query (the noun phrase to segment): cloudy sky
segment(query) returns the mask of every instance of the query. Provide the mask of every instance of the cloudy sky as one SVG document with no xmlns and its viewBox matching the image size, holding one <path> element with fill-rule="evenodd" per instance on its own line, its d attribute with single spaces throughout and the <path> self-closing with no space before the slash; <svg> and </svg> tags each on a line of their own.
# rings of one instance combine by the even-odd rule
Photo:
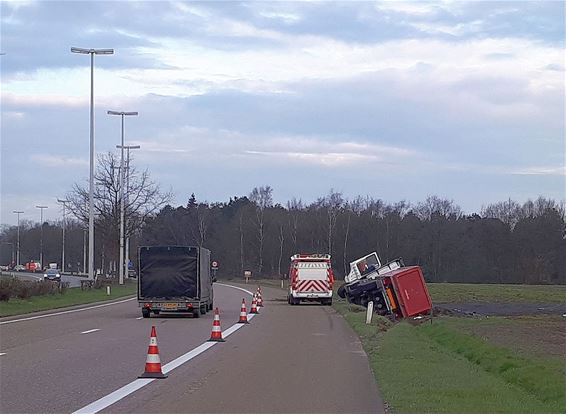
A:
<svg viewBox="0 0 566 414">
<path fill-rule="evenodd" d="M 565 3 L 560 1 L 448 2 L 341 2 L 319 1 L 285 2 L 207 2 L 1 1 L 1 91 L 1 223 L 16 223 L 15 209 L 26 211 L 21 218 L 39 220 L 38 204 L 47 204 L 46 219 L 58 219 L 62 213 L 56 202 L 76 183 L 88 180 L 89 138 L 89 56 L 70 53 L 70 47 L 115 48 L 115 55 L 95 58 L 96 153 L 113 151 L 120 140 L 120 118 L 106 115 L 107 110 L 138 111 L 140 116 L 126 118 L 126 142 L 142 146 L 134 155 L 137 168 L 148 168 L 156 181 L 176 194 L 175 204 L 184 204 L 193 191 L 199 200 L 225 201 L 231 196 L 248 194 L 254 186 L 272 185 L 277 203 L 296 197 L 310 202 L 334 189 L 349 197 L 366 195 L 392 202 L 403 200 L 418 202 L 433 194 L 453 200 L 467 212 L 478 212 L 484 204 L 512 198 L 520 202 L 541 195 L 559 200 L 565 199 Z"/>
</svg>

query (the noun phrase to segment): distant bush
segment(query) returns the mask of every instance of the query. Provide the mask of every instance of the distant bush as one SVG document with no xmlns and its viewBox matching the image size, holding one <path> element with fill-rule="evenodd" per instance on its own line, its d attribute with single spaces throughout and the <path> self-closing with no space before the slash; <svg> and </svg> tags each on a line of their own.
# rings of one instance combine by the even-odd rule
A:
<svg viewBox="0 0 566 414">
<path fill-rule="evenodd" d="M 53 295 L 57 293 L 64 294 L 69 285 L 68 281 L 59 283 L 50 281 L 27 281 L 14 278 L 0 278 L 0 301 L 7 301 L 11 298 L 27 299 L 33 296 Z"/>
</svg>

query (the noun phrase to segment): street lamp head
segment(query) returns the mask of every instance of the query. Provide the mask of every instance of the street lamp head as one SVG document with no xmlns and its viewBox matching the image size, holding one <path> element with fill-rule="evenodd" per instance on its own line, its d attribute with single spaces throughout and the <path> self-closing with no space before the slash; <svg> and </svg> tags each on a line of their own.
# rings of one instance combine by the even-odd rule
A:
<svg viewBox="0 0 566 414">
<path fill-rule="evenodd" d="M 108 109 L 107 114 L 111 115 L 115 115 L 128 116 L 138 115 L 138 112 L 131 112 L 117 111 L 113 111 L 109 110 Z"/>
<path fill-rule="evenodd" d="M 18 214 L 22 214 L 25 212 L 23 211 L 18 211 L 14 210 L 13 213 Z"/>
<path fill-rule="evenodd" d="M 36 204 L 36 208 L 43 209 L 45 209 L 49 207 L 47 206 L 37 206 Z"/>
<path fill-rule="evenodd" d="M 133 149 L 139 149 L 141 148 L 140 145 L 126 145 L 124 146 L 120 145 L 116 145 L 116 148 L 120 149 L 123 148 L 128 150 Z"/>
<path fill-rule="evenodd" d="M 103 54 L 107 55 L 115 53 L 113 49 L 87 49 L 83 48 L 71 47 L 71 52 L 73 53 L 86 54 Z"/>
</svg>

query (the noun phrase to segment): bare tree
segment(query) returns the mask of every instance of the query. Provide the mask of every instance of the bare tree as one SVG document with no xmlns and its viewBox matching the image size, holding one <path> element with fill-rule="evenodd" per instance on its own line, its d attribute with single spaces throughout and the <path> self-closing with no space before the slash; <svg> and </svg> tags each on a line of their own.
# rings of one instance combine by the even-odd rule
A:
<svg viewBox="0 0 566 414">
<path fill-rule="evenodd" d="M 494 218 L 498 219 L 504 223 L 512 230 L 520 219 L 521 212 L 521 208 L 519 204 L 509 198 L 507 201 L 490 204 L 486 207 L 482 209 L 481 213 L 482 217 L 487 218 Z M 532 211 L 534 215 L 534 205 Z M 528 210 L 531 206 L 527 207 L 527 211 Z"/>
<path fill-rule="evenodd" d="M 291 239 L 293 246 L 293 252 L 296 252 L 297 248 L 297 243 L 299 224 L 299 218 L 302 211 L 304 207 L 302 201 L 299 199 L 294 198 L 287 202 L 287 207 L 289 218 L 289 226 Z"/>
<path fill-rule="evenodd" d="M 426 220 L 431 221 L 433 214 L 437 214 L 445 218 L 459 218 L 462 214 L 461 208 L 455 204 L 453 200 L 442 199 L 436 196 L 428 196 L 425 201 L 417 204 L 413 211 L 421 220 Z"/>
<path fill-rule="evenodd" d="M 269 186 L 263 186 L 259 188 L 255 187 L 250 194 L 250 201 L 255 205 L 256 219 L 255 223 L 257 227 L 258 250 L 258 271 L 260 276 L 263 268 L 263 254 L 265 231 L 265 211 L 273 205 L 272 195 L 273 189 Z"/>
<path fill-rule="evenodd" d="M 323 205 L 326 209 L 327 217 L 327 239 L 328 253 L 332 255 L 332 243 L 333 235 L 339 211 L 342 206 L 344 202 L 343 198 L 341 193 L 335 192 L 332 188 L 328 195 L 323 199 Z"/>
<path fill-rule="evenodd" d="M 97 230 L 102 232 L 103 238 L 103 245 L 115 247 L 119 244 L 119 233 L 121 194 L 119 186 L 119 168 L 120 162 L 119 157 L 109 152 L 98 156 L 97 168 L 94 178 L 95 182 L 94 195 L 95 223 Z M 158 184 L 152 181 L 147 170 L 139 172 L 131 162 L 129 172 L 129 185 L 127 189 L 128 196 L 125 203 L 125 215 L 127 225 L 125 229 L 126 236 L 133 236 L 148 218 L 156 213 L 172 199 L 172 193 L 162 191 Z M 75 183 L 72 189 L 66 196 L 67 205 L 71 213 L 84 224 L 88 223 L 89 212 L 88 207 L 89 192 L 88 186 Z"/>
<path fill-rule="evenodd" d="M 282 260 L 284 243 L 285 239 L 284 234 L 284 227 L 282 223 L 280 223 L 279 226 L 278 240 L 279 242 L 279 249 L 278 270 L 278 275 L 281 276 L 281 264 Z"/>
</svg>

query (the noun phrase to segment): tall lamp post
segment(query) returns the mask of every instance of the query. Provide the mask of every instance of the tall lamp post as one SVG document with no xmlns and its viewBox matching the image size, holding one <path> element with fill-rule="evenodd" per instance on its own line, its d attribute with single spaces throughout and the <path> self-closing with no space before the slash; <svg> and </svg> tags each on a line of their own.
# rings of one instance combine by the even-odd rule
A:
<svg viewBox="0 0 566 414">
<path fill-rule="evenodd" d="M 140 145 L 126 145 L 122 147 L 127 150 L 126 163 L 125 171 L 127 171 L 126 180 L 126 193 L 125 197 L 127 206 L 129 203 L 129 189 L 130 167 L 130 150 L 136 149 L 140 149 Z M 128 234 L 125 239 L 125 262 L 128 267 L 130 259 L 129 253 L 130 239 Z M 128 219 L 126 216 L 125 221 L 125 227 L 127 228 Z M 128 275 L 129 268 L 126 272 L 126 275 Z M 115 146 L 118 148 L 123 148 L 120 146 Z"/>
<path fill-rule="evenodd" d="M 43 210 L 49 208 L 46 206 L 36 206 L 36 208 L 40 209 L 40 222 L 41 226 L 40 241 L 40 261 L 41 269 L 43 269 Z"/>
<path fill-rule="evenodd" d="M 56 200 L 63 205 L 63 216 L 62 237 L 62 255 L 61 270 L 62 274 L 65 270 L 65 239 L 66 217 L 66 205 L 69 201 L 58 199 Z"/>
<path fill-rule="evenodd" d="M 124 120 L 125 116 L 137 116 L 139 112 L 107 111 L 108 115 L 117 115 L 121 116 L 121 145 L 118 147 L 121 149 L 120 172 L 120 198 L 121 202 L 120 237 L 120 258 L 119 283 L 120 285 L 124 284 L 124 269 L 125 265 L 124 254 L 124 235 L 125 231 L 124 227 L 125 209 L 124 172 L 124 151 L 125 147 L 124 140 Z"/>
<path fill-rule="evenodd" d="M 88 278 L 93 281 L 94 277 L 94 198 L 93 194 L 94 190 L 94 170 L 95 158 L 94 135 L 94 96 L 93 92 L 94 86 L 94 77 L 93 73 L 94 65 L 94 55 L 110 55 L 114 53 L 114 49 L 87 49 L 71 47 L 71 53 L 90 54 L 91 69 L 90 96 L 90 162 L 89 185 L 89 253 L 88 257 L 89 265 L 89 273 Z"/>
<path fill-rule="evenodd" d="M 17 216 L 17 246 L 16 261 L 16 265 L 20 265 L 20 214 L 21 214 L 25 213 L 22 211 L 18 211 L 14 210 L 13 213 L 18 215 Z"/>
</svg>

